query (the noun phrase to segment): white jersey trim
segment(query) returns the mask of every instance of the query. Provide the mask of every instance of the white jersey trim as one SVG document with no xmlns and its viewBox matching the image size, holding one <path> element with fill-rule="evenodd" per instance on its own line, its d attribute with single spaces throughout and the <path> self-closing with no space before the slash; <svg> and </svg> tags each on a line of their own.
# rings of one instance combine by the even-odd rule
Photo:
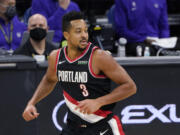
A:
<svg viewBox="0 0 180 135">
<path fill-rule="evenodd" d="M 81 58 L 86 55 L 89 50 L 89 49 L 91 45 L 91 43 L 89 42 L 86 49 L 84 51 L 80 56 L 72 60 L 67 56 L 66 51 L 67 47 L 66 47 L 63 49 L 66 60 L 70 63 L 73 63 L 77 61 Z"/>
<path fill-rule="evenodd" d="M 70 110 L 70 111 L 78 116 L 82 119 L 90 123 L 94 123 L 99 121 L 103 119 L 104 119 L 104 117 L 93 114 L 89 114 L 88 116 L 88 114 L 84 114 L 79 111 L 80 110 L 75 110 L 75 109 L 77 105 L 73 104 L 69 101 L 68 100 L 64 95 L 64 98 L 67 106 Z"/>
</svg>

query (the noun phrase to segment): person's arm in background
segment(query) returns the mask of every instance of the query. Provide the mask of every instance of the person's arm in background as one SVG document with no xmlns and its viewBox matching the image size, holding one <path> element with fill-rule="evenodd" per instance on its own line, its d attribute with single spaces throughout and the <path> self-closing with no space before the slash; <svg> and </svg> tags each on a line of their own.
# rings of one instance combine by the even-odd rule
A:
<svg viewBox="0 0 180 135">
<path fill-rule="evenodd" d="M 59 0 L 58 3 L 57 3 L 52 0 L 52 2 L 51 3 L 47 3 L 43 1 L 45 0 L 33 0 L 32 5 L 32 14 L 39 13 L 43 15 L 47 18 L 48 24 L 51 30 L 52 29 L 61 29 L 62 22 L 61 19 L 62 21 L 62 16 L 66 13 L 73 10 L 77 11 L 81 11 L 80 10 L 77 4 L 73 2 L 70 2 L 70 0 Z M 59 6 L 55 12 L 51 15 L 47 11 L 49 7 L 48 4 L 52 5 L 53 3 L 54 7 L 55 8 L 56 8 L 56 4 L 60 5 Z"/>
<path fill-rule="evenodd" d="M 137 40 L 142 39 L 142 36 L 138 35 L 139 34 L 132 32 L 130 29 L 129 31 L 128 24 L 127 14 L 125 13 L 129 12 L 125 10 L 127 10 L 127 7 L 125 3 L 126 2 L 128 1 L 120 0 L 116 0 L 115 3 L 115 17 L 116 31 L 120 37 L 124 37 L 129 41 L 139 41 Z M 147 37 L 144 37 L 144 41 L 146 38 Z"/>
<path fill-rule="evenodd" d="M 164 0 L 163 3 L 163 7 L 161 12 L 161 16 L 159 20 L 159 27 L 160 31 L 159 36 L 160 38 L 169 37 L 170 33 L 169 31 L 168 18 L 167 8 L 167 4 L 166 0 Z"/>
</svg>

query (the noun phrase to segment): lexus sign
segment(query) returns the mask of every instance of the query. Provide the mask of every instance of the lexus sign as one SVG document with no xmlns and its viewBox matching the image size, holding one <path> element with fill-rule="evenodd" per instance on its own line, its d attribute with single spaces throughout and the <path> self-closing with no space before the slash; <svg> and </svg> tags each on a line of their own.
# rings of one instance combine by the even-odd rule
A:
<svg viewBox="0 0 180 135">
<path fill-rule="evenodd" d="M 163 123 L 180 123 L 180 117 L 177 116 L 177 111 L 176 104 L 167 104 L 158 109 L 152 105 L 130 105 L 123 108 L 120 114 L 122 123 L 125 124 L 148 124 L 152 122 L 153 120 L 157 119 Z M 62 124 L 66 123 L 67 115 L 68 115 L 67 112 L 62 112 L 65 102 L 64 100 L 63 100 L 59 102 L 55 107 L 52 114 L 52 119 L 54 124 L 58 130 L 62 131 Z M 62 121 L 58 121 L 57 117 L 59 112 L 64 114 L 64 117 L 60 120 Z M 165 113 L 167 110 L 169 113 L 167 116 Z M 146 113 L 150 114 L 150 116 L 148 118 Z"/>
</svg>

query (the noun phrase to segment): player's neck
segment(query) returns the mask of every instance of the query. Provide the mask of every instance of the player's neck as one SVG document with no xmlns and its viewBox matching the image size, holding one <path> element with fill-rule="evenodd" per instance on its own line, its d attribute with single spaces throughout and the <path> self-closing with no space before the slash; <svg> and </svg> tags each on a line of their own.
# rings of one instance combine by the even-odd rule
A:
<svg viewBox="0 0 180 135">
<path fill-rule="evenodd" d="M 73 60 L 74 59 L 75 59 L 80 56 L 83 52 L 84 51 L 80 51 L 76 49 L 73 49 L 69 47 L 67 47 L 67 52 L 66 53 L 69 58 Z"/>
</svg>

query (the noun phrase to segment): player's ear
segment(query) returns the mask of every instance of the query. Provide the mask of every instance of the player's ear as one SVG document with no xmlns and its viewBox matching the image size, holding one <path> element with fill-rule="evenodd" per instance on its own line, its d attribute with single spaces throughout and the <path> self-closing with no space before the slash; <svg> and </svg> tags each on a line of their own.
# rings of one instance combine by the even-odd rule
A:
<svg viewBox="0 0 180 135">
<path fill-rule="evenodd" d="M 63 31 L 63 34 L 66 40 L 70 39 L 69 38 L 69 33 L 65 31 L 64 33 Z"/>
</svg>

